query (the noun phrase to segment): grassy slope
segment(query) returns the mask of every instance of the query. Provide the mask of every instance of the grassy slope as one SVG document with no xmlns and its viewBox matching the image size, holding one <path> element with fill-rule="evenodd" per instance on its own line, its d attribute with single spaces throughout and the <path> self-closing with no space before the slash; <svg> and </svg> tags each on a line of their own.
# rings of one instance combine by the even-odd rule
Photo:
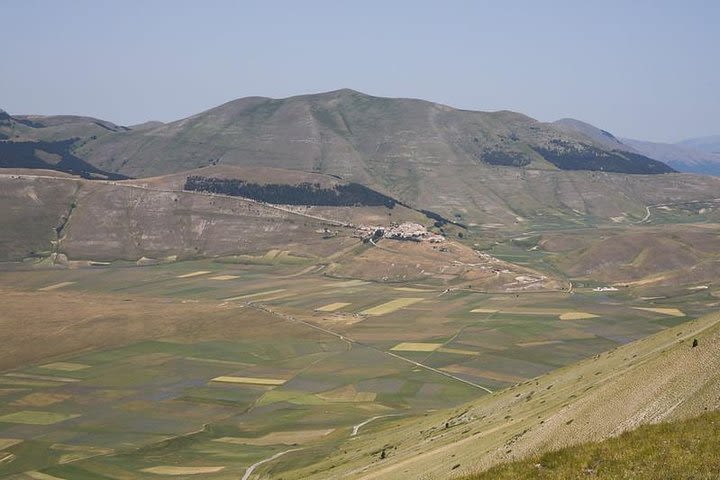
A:
<svg viewBox="0 0 720 480">
<path fill-rule="evenodd" d="M 624 433 L 617 437 L 600 442 L 593 442 L 562 449 L 516 462 L 500 465 L 482 473 L 466 476 L 463 480 L 541 479 L 565 480 L 583 478 L 613 479 L 626 478 L 654 480 L 661 477 L 668 479 L 706 479 L 717 478 L 717 473 L 720 469 L 720 412 L 712 412 L 686 420 L 643 426 L 635 430 Z"/>
<path fill-rule="evenodd" d="M 671 328 L 652 336 L 480 399 L 476 402 L 453 410 L 430 413 L 425 417 L 396 421 L 357 439 L 326 462 L 285 478 L 326 478 L 329 468 L 337 476 L 351 473 L 349 478 L 438 478 L 466 474 L 504 462 L 559 448 L 591 441 L 598 441 L 644 424 L 689 417 L 720 407 L 720 314 L 710 314 L 700 319 Z M 689 348 L 693 337 L 700 341 L 699 348 Z M 384 447 L 388 458 L 380 459 L 377 452 Z"/>
</svg>

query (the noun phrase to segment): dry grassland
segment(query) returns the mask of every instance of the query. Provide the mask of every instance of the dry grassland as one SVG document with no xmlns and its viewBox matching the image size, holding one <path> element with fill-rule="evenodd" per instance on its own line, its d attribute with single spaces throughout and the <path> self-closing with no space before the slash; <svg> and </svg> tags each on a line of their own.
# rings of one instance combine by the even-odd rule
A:
<svg viewBox="0 0 720 480">
<path fill-rule="evenodd" d="M 169 466 L 157 466 L 148 468 L 142 469 L 143 472 L 156 474 L 157 475 L 193 475 L 217 473 L 225 468 L 224 466 L 193 467 Z"/>
</svg>

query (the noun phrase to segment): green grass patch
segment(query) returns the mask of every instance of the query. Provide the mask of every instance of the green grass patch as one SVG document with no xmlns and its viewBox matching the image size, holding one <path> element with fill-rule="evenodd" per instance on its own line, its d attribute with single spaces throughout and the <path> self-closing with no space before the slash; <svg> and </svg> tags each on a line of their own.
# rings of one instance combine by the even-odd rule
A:
<svg viewBox="0 0 720 480">
<path fill-rule="evenodd" d="M 625 478 L 654 480 L 659 478 L 672 479 L 715 479 L 720 469 L 720 412 L 712 412 L 688 420 L 644 426 L 605 441 L 588 443 L 551 452 L 520 461 L 497 466 L 485 472 L 464 477 L 464 480 L 510 480 L 526 478 L 556 480 L 588 478 L 599 479 L 612 479 Z"/>
<path fill-rule="evenodd" d="M 79 414 L 72 414 L 43 411 L 37 411 L 25 410 L 0 416 L 0 423 L 11 423 L 31 425 L 49 425 L 81 416 Z"/>
</svg>

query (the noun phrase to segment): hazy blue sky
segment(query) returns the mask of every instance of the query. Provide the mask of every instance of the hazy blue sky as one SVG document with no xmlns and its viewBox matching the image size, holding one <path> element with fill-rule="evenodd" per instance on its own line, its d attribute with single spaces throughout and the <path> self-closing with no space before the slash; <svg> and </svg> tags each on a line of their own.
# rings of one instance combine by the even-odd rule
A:
<svg viewBox="0 0 720 480">
<path fill-rule="evenodd" d="M 485 110 L 512 109 L 546 121 L 568 116 L 584 120 L 620 135 L 659 141 L 720 133 L 720 1 L 457 1 L 195 1 L 67 1 L 0 0 L 0 19 L 5 46 L 0 64 L 0 106 L 12 113 L 87 114 L 127 125 L 153 119 L 169 122 L 239 97 L 254 95 L 281 97 L 348 87 L 375 95 L 417 97 L 468 109 Z"/>
</svg>

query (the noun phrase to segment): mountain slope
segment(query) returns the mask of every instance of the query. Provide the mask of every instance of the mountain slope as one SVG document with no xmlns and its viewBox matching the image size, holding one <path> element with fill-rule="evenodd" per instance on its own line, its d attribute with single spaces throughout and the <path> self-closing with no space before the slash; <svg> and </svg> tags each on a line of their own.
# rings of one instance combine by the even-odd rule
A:
<svg viewBox="0 0 720 480">
<path fill-rule="evenodd" d="M 692 417 L 720 407 L 720 314 L 713 313 L 699 319 L 682 324 L 641 340 L 485 397 L 451 411 L 439 411 L 417 418 L 395 420 L 336 449 L 327 461 L 287 474 L 283 478 L 326 478 L 330 467 L 335 478 L 389 479 L 396 478 L 449 478 L 485 469 L 498 463 L 584 442 L 601 440 L 645 424 Z M 699 346 L 691 347 L 696 338 Z"/>
<path fill-rule="evenodd" d="M 614 150 L 628 151 L 633 152 L 634 150 L 609 132 L 598 128 L 590 124 L 576 119 L 568 118 L 564 118 L 552 123 L 553 126 L 565 132 L 572 133 L 570 132 L 578 133 L 587 137 L 599 144 L 607 148 Z"/>
<path fill-rule="evenodd" d="M 678 144 L 656 143 L 630 139 L 621 139 L 625 144 L 637 151 L 647 156 L 663 162 L 682 172 L 715 175 L 720 175 L 720 153 L 713 153 L 694 148 L 690 145 Z"/>
<path fill-rule="evenodd" d="M 236 100 L 191 117 L 154 128 L 108 135 L 78 148 L 82 157 L 101 168 L 134 176 L 145 176 L 179 171 L 217 163 L 232 165 L 258 165 L 334 174 L 369 186 L 394 188 L 396 193 L 404 191 L 408 199 L 416 193 L 418 178 L 442 168 L 462 169 L 487 167 L 491 165 L 529 166 L 548 169 L 576 169 L 614 171 L 629 173 L 665 173 L 671 171 L 667 166 L 649 159 L 606 150 L 601 145 L 581 135 L 569 134 L 520 114 L 504 111 L 490 113 L 460 110 L 421 100 L 374 97 L 350 90 L 280 99 L 253 97 Z"/>
<path fill-rule="evenodd" d="M 82 176 L 88 178 L 123 179 L 128 177 L 117 173 L 109 173 L 92 165 L 75 155 L 74 151 L 78 143 L 95 139 L 108 133 L 128 130 L 111 123 L 88 117 L 68 116 L 12 116 L 0 109 L 0 168 L 21 168 L 53 170 Z"/>
<path fill-rule="evenodd" d="M 511 480 L 527 478 L 542 479 L 578 479 L 583 478 L 614 479 L 627 477 L 632 471 L 632 478 L 642 480 L 656 480 L 661 472 L 664 478 L 683 479 L 714 478 L 720 469 L 720 412 L 711 412 L 691 419 L 644 426 L 611 439 L 567 448 L 512 463 L 500 465 L 482 473 L 469 476 L 462 480 Z"/>
<path fill-rule="evenodd" d="M 687 147 L 690 147 L 695 149 L 710 153 L 720 154 L 720 135 L 712 135 L 714 136 L 701 137 L 683 140 L 677 144 Z"/>
</svg>

